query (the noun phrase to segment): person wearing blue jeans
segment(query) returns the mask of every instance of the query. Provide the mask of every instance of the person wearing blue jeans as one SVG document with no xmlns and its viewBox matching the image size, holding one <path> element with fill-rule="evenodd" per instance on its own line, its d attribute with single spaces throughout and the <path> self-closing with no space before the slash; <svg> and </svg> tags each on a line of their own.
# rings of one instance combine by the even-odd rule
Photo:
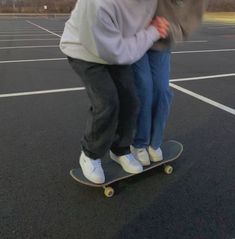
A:
<svg viewBox="0 0 235 239">
<path fill-rule="evenodd" d="M 141 106 L 137 122 L 136 132 L 133 143 L 131 147 L 132 154 L 145 166 L 149 165 L 151 160 L 155 162 L 162 160 L 162 153 L 160 147 L 163 140 L 164 131 L 169 114 L 172 97 L 172 92 L 169 87 L 170 64 L 171 58 L 171 53 L 170 49 L 160 51 L 158 50 L 150 50 L 138 61 L 134 64 L 132 66 L 135 78 L 135 82 Z"/>
<path fill-rule="evenodd" d="M 188 38 L 193 31 L 199 26 L 202 20 L 203 13 L 207 7 L 208 1 L 206 0 L 158 0 L 158 5 L 155 16 L 160 16 L 162 21 L 169 24 L 167 35 L 164 39 L 162 38 L 154 43 L 150 50 L 147 51 L 143 57 L 134 64 L 132 66 L 134 73 L 136 86 L 141 104 L 140 107 L 140 112 L 137 121 L 137 125 L 135 137 L 131 147 L 131 151 L 135 158 L 140 161 L 144 165 L 149 165 L 151 161 L 159 161 L 163 159 L 161 148 L 164 132 L 170 109 L 172 98 L 172 93 L 169 87 L 170 64 L 171 56 L 171 48 L 174 43 L 183 41 Z"/>
</svg>

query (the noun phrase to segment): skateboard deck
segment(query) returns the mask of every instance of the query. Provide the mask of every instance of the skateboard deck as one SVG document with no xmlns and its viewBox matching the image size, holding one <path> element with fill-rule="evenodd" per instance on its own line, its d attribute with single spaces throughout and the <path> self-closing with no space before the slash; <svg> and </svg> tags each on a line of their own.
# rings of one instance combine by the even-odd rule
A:
<svg viewBox="0 0 235 239">
<path fill-rule="evenodd" d="M 112 160 L 111 159 L 109 160 L 105 160 L 102 162 L 102 166 L 104 170 L 106 182 L 102 184 L 96 184 L 91 182 L 85 178 L 80 167 L 75 169 L 70 170 L 70 175 L 71 175 L 73 179 L 82 184 L 93 187 L 100 187 L 104 188 L 104 192 L 105 196 L 110 197 L 114 196 L 114 189 L 108 186 L 116 182 L 133 176 L 138 175 L 139 174 L 131 174 L 124 171 L 121 166 Z M 171 174 L 173 171 L 173 167 L 168 164 L 178 158 L 181 154 L 183 150 L 183 145 L 177 141 L 171 140 L 162 144 L 161 148 L 163 153 L 163 160 L 159 162 L 154 162 L 156 163 L 151 162 L 151 165 L 147 166 L 145 166 L 143 170 L 140 174 L 150 170 L 159 166 L 164 165 L 164 170 L 166 174 Z"/>
</svg>

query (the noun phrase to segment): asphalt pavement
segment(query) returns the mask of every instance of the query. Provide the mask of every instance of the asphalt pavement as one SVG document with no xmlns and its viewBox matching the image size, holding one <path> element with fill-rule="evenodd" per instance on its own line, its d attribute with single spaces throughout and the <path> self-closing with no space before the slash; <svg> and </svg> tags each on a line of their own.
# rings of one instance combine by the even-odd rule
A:
<svg viewBox="0 0 235 239">
<path fill-rule="evenodd" d="M 235 78 L 235 25 L 205 23 L 192 37 L 189 41 L 179 44 L 173 48 L 171 82 L 174 98 L 172 109 L 165 135 L 165 140 L 174 139 L 184 144 L 184 151 L 181 157 L 173 163 L 174 173 L 169 176 L 164 174 L 161 168 L 131 178 L 114 185 L 116 193 L 112 199 L 105 198 L 102 189 L 83 186 L 75 182 L 69 175 L 69 169 L 77 167 L 80 150 L 80 139 L 84 131 L 89 102 L 81 81 L 72 70 L 58 46 L 66 18 L 50 18 L 0 19 L 0 239 L 149 239 L 235 239 Z"/>
</svg>

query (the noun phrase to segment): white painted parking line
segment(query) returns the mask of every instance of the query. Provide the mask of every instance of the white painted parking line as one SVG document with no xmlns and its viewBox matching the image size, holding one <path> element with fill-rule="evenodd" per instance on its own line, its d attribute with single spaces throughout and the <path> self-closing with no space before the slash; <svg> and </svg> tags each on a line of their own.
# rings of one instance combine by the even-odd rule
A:
<svg viewBox="0 0 235 239">
<path fill-rule="evenodd" d="M 222 78 L 231 77 L 235 76 L 235 73 L 230 73 L 228 74 L 222 74 L 212 75 L 196 77 L 180 78 L 171 79 L 170 82 L 176 82 L 191 81 L 202 80 L 209 79 Z M 55 61 L 62 61 L 67 60 L 66 56 L 65 58 L 54 58 L 38 59 L 20 60 L 14 60 L 4 61 L 0 61 L 0 64 L 20 63 L 34 62 L 38 62 Z M 47 46 L 50 47 L 52 46 Z M 58 46 L 53 46 L 56 47 Z M 39 47 L 41 47 L 40 45 Z"/>
<path fill-rule="evenodd" d="M 0 31 L 0 34 L 22 34 L 26 33 L 24 34 L 33 33 L 41 33 L 45 31 L 41 29 L 22 30 L 18 30 L 18 29 L 14 31 Z M 53 30 L 51 31 L 59 32 L 63 32 L 63 29 L 59 30 Z"/>
<path fill-rule="evenodd" d="M 185 54 L 202 53 L 209 53 L 226 52 L 234 52 L 235 50 L 235 49 L 213 49 L 209 50 L 198 50 L 182 51 L 173 51 L 172 54 Z M 23 48 L 21 49 L 28 48 L 40 48 L 55 47 L 55 48 L 60 46 L 58 45 L 50 45 L 46 46 L 24 46 L 8 47 L 0 47 L 0 51 L 2 49 L 18 49 Z M 48 39 L 23 39 L 26 40 L 50 40 Z M 54 40 L 58 40 L 57 38 L 53 39 Z"/>
<path fill-rule="evenodd" d="M 60 46 L 58 45 L 47 45 L 43 46 L 43 45 L 41 46 L 23 46 L 9 47 L 0 47 L 0 50 L 13 49 L 27 49 L 42 48 L 57 48 Z"/>
<path fill-rule="evenodd" d="M 12 31 L 0 31 L 0 34 L 22 34 L 35 33 L 39 33 L 44 32 L 42 30 L 38 29 L 34 30 L 27 30 L 29 31 L 24 30 L 20 31 L 22 30 Z"/>
<path fill-rule="evenodd" d="M 170 85 L 171 87 L 184 93 L 200 100 L 206 103 L 218 108 L 231 114 L 235 115 L 235 109 L 231 108 L 212 100 L 208 98 L 193 92 L 186 89 L 177 85 L 170 83 Z M 39 95 L 46 94 L 51 94 L 56 93 L 67 92 L 80 91 L 85 90 L 85 87 L 73 87 L 75 88 L 70 88 L 58 89 L 41 91 L 21 92 L 16 93 L 0 94 L 0 98 L 7 98 L 25 96 Z"/>
<path fill-rule="evenodd" d="M 225 29 L 234 29 L 235 27 L 234 25 L 228 25 L 224 26 L 210 26 L 206 28 L 209 29 L 218 29 L 216 30 Z"/>
<path fill-rule="evenodd" d="M 18 37 L 31 36 L 48 36 L 52 35 L 48 33 L 49 34 L 45 33 L 41 33 L 43 34 L 17 34 L 13 35 L 13 34 L 8 35 L 10 34 L 5 35 L 1 35 L 0 33 L 0 37 L 10 37 L 10 36 L 14 37 Z"/>
<path fill-rule="evenodd" d="M 48 58 L 46 59 L 38 59 L 22 60 L 16 60 L 4 61 L 0 61 L 0 64 L 17 63 L 21 63 L 32 62 L 41 62 L 52 61 L 56 61 L 67 60 L 67 58 Z"/>
<path fill-rule="evenodd" d="M 208 79 L 223 78 L 235 76 L 235 73 L 231 73 L 227 74 L 222 74 L 212 75 L 196 77 L 180 78 L 171 79 L 170 82 L 177 82 L 190 81 L 201 80 Z M 1 61 L 0 60 L 0 64 L 18 63 L 36 62 L 56 61 L 62 61 L 67 60 L 66 56 L 65 58 L 54 58 L 38 59 L 20 60 Z"/>
<path fill-rule="evenodd" d="M 208 43 L 208 40 L 191 40 L 187 41 L 179 41 L 176 43 L 182 43 L 180 44 L 185 43 Z"/>
<path fill-rule="evenodd" d="M 207 79 L 222 78 L 235 76 L 235 73 L 229 73 L 231 74 L 227 74 L 211 75 L 207 76 L 193 77 L 185 78 L 171 79 L 170 82 L 178 82 L 187 81 L 202 80 Z"/>
<path fill-rule="evenodd" d="M 32 28 L 15 28 L 17 29 L 12 29 L 11 31 L 7 31 L 4 29 L 3 31 L 3 28 L 1 32 L 7 33 L 11 32 L 20 31 L 38 31 L 38 29 Z"/>
<path fill-rule="evenodd" d="M 27 20 L 26 22 L 28 22 L 28 23 L 37 27 L 52 34 L 53 35 L 60 37 L 62 36 L 60 35 L 59 35 L 47 29 L 36 24 L 32 22 Z"/>
<path fill-rule="evenodd" d="M 77 87 L 75 88 L 56 89 L 52 90 L 38 91 L 24 92 L 14 93 L 4 94 L 0 94 L 0 98 L 8 98 L 12 97 L 27 96 L 35 95 L 48 94 L 56 93 L 67 92 L 78 91 L 85 90 L 85 87 Z"/>
<path fill-rule="evenodd" d="M 231 114 L 235 115 L 235 109 L 231 108 L 217 102 L 203 96 L 188 90 L 184 88 L 174 84 L 170 83 L 170 86 L 175 89 L 184 93 L 200 100 L 206 103 L 218 108 Z"/>
<path fill-rule="evenodd" d="M 184 51 L 173 51 L 172 54 L 183 54 L 198 53 L 208 53 L 223 52 L 234 52 L 235 50 L 235 49 L 213 49 L 209 50 L 200 50 Z"/>
<path fill-rule="evenodd" d="M 47 39 L 3 39 L 5 40 L 1 39 L 0 42 L 10 42 L 25 41 L 59 41 L 59 39 L 57 38 L 49 38 Z"/>
</svg>

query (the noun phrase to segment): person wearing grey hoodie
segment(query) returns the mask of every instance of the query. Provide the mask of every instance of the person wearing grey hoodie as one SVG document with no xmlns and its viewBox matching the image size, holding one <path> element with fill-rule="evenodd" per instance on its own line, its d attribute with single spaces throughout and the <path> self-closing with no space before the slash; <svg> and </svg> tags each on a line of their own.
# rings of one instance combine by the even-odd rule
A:
<svg viewBox="0 0 235 239">
<path fill-rule="evenodd" d="M 66 23 L 60 44 L 60 48 L 64 54 L 68 56 L 69 63 L 84 83 L 91 104 L 89 111 L 85 132 L 81 142 L 82 151 L 79 162 L 85 177 L 92 182 L 99 184 L 104 183 L 105 177 L 100 159 L 104 157 L 105 153 L 110 149 L 110 153 L 111 159 L 120 164 L 123 169 L 130 173 L 138 173 L 142 171 L 143 167 L 133 156 L 130 152 L 130 144 L 132 143 L 138 111 L 138 103 L 132 70 L 130 65 L 140 59 L 145 53 L 157 40 L 166 36 L 167 32 L 167 26 L 155 19 L 152 22 L 157 6 L 157 0 L 79 0 L 76 5 L 69 19 Z"/>
<path fill-rule="evenodd" d="M 133 69 L 135 77 L 135 81 L 141 105 L 138 117 L 136 132 L 133 143 L 131 147 L 131 151 L 135 158 L 144 166 L 150 165 L 151 161 L 155 162 L 160 161 L 163 159 L 161 148 L 165 128 L 170 110 L 170 107 L 172 99 L 172 93 L 169 86 L 170 68 L 171 51 L 170 49 L 172 44 L 187 39 L 190 35 L 201 22 L 203 13 L 206 8 L 207 0 L 159 0 L 156 15 L 157 16 L 165 17 L 170 24 L 168 37 L 161 39 L 155 43 L 151 49 L 146 52 L 142 58 L 133 65 Z"/>
</svg>

